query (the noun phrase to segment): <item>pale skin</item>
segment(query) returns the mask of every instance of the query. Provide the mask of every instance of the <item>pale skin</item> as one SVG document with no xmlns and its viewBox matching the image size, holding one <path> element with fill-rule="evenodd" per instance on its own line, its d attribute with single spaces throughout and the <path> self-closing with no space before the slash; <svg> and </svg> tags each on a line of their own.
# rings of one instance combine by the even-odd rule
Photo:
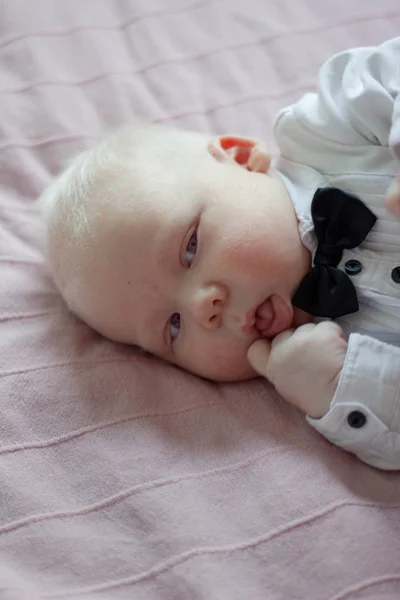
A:
<svg viewBox="0 0 400 600">
<path fill-rule="evenodd" d="M 270 166 L 270 158 L 263 144 L 244 138 L 225 136 L 204 141 L 204 148 L 195 148 L 193 157 L 185 150 L 176 164 L 172 154 L 175 141 L 173 134 L 168 144 L 164 137 L 151 160 L 145 148 L 143 163 L 131 165 L 119 177 L 125 186 L 102 209 L 94 249 L 78 259 L 88 261 L 85 288 L 81 291 L 79 315 L 93 327 L 111 339 L 140 346 L 153 354 L 199 375 L 213 380 L 230 381 L 251 378 L 258 375 L 246 357 L 251 344 L 265 333 L 272 337 L 291 326 L 296 327 L 310 320 L 310 316 L 292 306 L 291 299 L 301 280 L 310 267 L 311 256 L 300 240 L 297 218 L 291 201 L 282 182 Z M 144 183 L 145 195 L 132 198 L 139 179 Z M 163 143 L 169 156 L 163 157 Z M 256 310 L 260 305 L 264 307 L 259 315 Z M 171 161 L 167 169 L 163 168 L 166 161 Z"/>
<path fill-rule="evenodd" d="M 118 174 L 118 193 L 112 194 L 112 188 L 102 209 L 92 251 L 84 252 L 87 265 L 84 288 L 80 292 L 78 314 L 96 330 L 115 341 L 139 345 L 150 352 L 189 371 L 213 380 L 234 381 L 261 375 L 267 378 L 284 398 L 314 418 L 321 418 L 328 410 L 339 380 L 346 354 L 347 342 L 339 326 L 330 322 L 312 324 L 310 316 L 292 306 L 291 300 L 301 280 L 311 267 L 311 255 L 301 242 L 296 214 L 285 187 L 272 168 L 270 156 L 263 142 L 236 136 L 220 136 L 204 142 L 191 156 L 190 146 L 174 161 L 174 145 L 181 143 L 178 135 L 163 136 L 156 153 L 143 149 L 145 157 L 140 165 L 125 164 Z M 394 212 L 400 200 L 393 201 L 393 189 L 388 196 L 388 208 Z M 138 188 L 146 190 L 144 199 L 132 191 Z M 83 260 L 79 251 L 72 263 L 76 260 Z"/>
</svg>

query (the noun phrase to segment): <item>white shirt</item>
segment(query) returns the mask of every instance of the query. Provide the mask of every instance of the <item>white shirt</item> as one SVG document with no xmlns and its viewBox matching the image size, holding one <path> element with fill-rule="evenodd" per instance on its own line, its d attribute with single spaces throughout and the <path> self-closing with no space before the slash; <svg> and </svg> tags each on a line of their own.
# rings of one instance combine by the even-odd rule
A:
<svg viewBox="0 0 400 600">
<path fill-rule="evenodd" d="M 281 155 L 275 166 L 290 193 L 300 224 L 300 232 L 304 245 L 315 253 L 316 242 L 310 211 L 311 200 L 317 188 L 329 186 L 337 187 L 360 198 L 379 219 L 362 244 L 353 250 L 345 251 L 338 267 L 344 271 L 347 261 L 355 259 L 362 265 L 361 273 L 349 276 L 356 287 L 360 308 L 358 312 L 336 320 L 349 336 L 348 350 L 339 383 L 328 413 L 318 420 L 307 417 L 308 422 L 333 443 L 352 452 L 365 462 L 382 469 L 400 469 L 400 223 L 386 211 L 384 201 L 389 186 L 400 167 L 400 37 L 375 48 L 362 48 L 346 51 L 334 56 L 324 64 L 319 73 L 317 93 L 307 94 L 297 103 L 284 109 L 278 114 L 274 129 Z"/>
</svg>

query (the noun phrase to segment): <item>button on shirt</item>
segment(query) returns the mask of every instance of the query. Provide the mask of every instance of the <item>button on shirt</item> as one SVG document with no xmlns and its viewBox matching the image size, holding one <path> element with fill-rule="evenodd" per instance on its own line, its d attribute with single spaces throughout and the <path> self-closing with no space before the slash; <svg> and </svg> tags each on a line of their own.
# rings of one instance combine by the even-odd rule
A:
<svg viewBox="0 0 400 600">
<path fill-rule="evenodd" d="M 290 194 L 299 220 L 300 235 L 305 246 L 314 254 L 316 243 L 310 211 L 311 198 L 318 187 L 334 186 L 359 197 L 378 217 L 377 222 L 363 243 L 353 250 L 346 250 L 338 267 L 348 274 L 356 288 L 360 307 L 358 312 L 336 319 L 349 338 L 348 350 L 337 389 L 328 413 L 321 419 L 307 418 L 308 422 L 333 443 L 355 454 L 365 462 L 382 469 L 400 469 L 400 222 L 385 210 L 385 196 L 394 176 L 400 169 L 400 38 L 386 42 L 377 48 L 362 48 L 343 52 L 331 58 L 319 71 L 318 94 L 307 94 L 297 103 L 281 111 L 276 118 L 275 131 L 281 154 L 275 166 Z"/>
</svg>

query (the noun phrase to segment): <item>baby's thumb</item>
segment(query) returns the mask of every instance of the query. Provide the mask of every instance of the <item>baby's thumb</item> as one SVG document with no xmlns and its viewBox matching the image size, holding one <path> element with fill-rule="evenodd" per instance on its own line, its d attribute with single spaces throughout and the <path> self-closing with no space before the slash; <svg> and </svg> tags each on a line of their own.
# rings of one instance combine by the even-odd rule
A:
<svg viewBox="0 0 400 600">
<path fill-rule="evenodd" d="M 270 352 L 271 345 L 270 342 L 265 339 L 258 339 L 252 344 L 248 350 L 247 355 L 248 360 L 253 369 L 259 374 L 266 377 L 266 370 Z"/>
</svg>

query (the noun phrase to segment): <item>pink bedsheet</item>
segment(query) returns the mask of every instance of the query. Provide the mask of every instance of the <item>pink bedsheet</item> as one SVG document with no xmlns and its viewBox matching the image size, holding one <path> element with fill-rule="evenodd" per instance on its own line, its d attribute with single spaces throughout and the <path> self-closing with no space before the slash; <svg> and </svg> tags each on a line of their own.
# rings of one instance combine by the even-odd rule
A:
<svg viewBox="0 0 400 600">
<path fill-rule="evenodd" d="M 208 0 L 0 0 L 0 579 L 0 599 L 87 598 L 91 600 L 153 599 L 240 600 L 246 598 L 292 600 L 400 598 L 400 474 L 380 473 L 328 444 L 308 427 L 301 415 L 283 403 L 262 380 L 232 385 L 214 385 L 99 337 L 64 310 L 39 251 L 42 233 L 34 199 L 70 156 L 112 127 L 131 121 L 153 121 L 217 132 L 235 132 L 262 137 L 272 144 L 270 128 L 276 110 L 313 88 L 318 67 L 331 54 L 347 47 L 378 43 L 400 32 L 400 1 L 334 0 Z"/>
</svg>

